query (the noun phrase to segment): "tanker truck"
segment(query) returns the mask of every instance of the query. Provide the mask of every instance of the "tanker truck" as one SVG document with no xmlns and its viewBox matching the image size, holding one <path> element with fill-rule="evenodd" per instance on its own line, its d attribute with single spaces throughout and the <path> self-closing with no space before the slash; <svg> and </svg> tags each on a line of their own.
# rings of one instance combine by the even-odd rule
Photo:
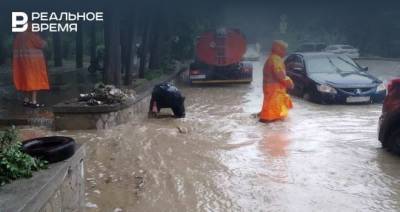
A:
<svg viewBox="0 0 400 212">
<path fill-rule="evenodd" d="M 246 51 L 246 40 L 244 35 L 237 29 L 223 28 L 218 29 L 204 32 L 197 38 L 195 51 L 196 57 L 194 62 L 190 65 L 189 76 L 190 82 L 193 84 L 197 84 L 246 83 L 251 83 L 253 67 L 251 63 L 242 62 L 242 58 Z"/>
</svg>

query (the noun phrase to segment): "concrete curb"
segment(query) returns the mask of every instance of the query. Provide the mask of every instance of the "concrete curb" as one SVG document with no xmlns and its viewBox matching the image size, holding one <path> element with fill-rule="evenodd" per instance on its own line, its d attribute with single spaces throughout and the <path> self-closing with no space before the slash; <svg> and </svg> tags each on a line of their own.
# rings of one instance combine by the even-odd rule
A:
<svg viewBox="0 0 400 212">
<path fill-rule="evenodd" d="M 61 103 L 53 107 L 54 118 L 53 123 L 53 130 L 87 130 L 98 129 L 96 130 L 108 129 L 123 124 L 127 123 L 137 117 L 147 113 L 148 109 L 148 103 L 153 87 L 157 84 L 171 81 L 187 68 L 186 63 L 175 67 L 172 73 L 149 82 L 135 89 L 137 93 L 135 99 L 126 102 L 122 104 L 93 106 L 88 106 L 80 104 L 67 104 Z"/>
<path fill-rule="evenodd" d="M 122 108 L 128 108 L 131 106 L 136 104 L 144 99 L 150 95 L 153 87 L 157 84 L 165 82 L 170 81 L 175 78 L 183 71 L 188 67 L 190 61 L 179 62 L 174 71 L 166 76 L 153 80 L 141 86 L 135 88 L 137 95 L 135 99 L 127 105 Z M 50 128 L 53 127 L 54 121 L 54 115 L 51 119 L 47 117 L 41 117 L 36 115 L 34 116 L 23 115 L 23 117 L 20 115 L 17 117 L 8 116 L 4 117 L 0 117 L 0 126 L 21 125 L 27 125 L 42 126 Z"/>
<path fill-rule="evenodd" d="M 42 211 L 43 208 L 50 204 L 55 211 L 64 209 L 77 210 L 82 210 L 84 202 L 84 183 L 85 181 L 82 168 L 83 168 L 83 163 L 86 153 L 86 149 L 85 145 L 78 145 L 75 154 L 70 158 L 64 161 L 52 164 L 50 164 L 48 169 L 34 172 L 33 177 L 28 179 L 20 179 L 12 182 L 0 188 L 0 211 L 11 211 L 15 212 Z"/>
<path fill-rule="evenodd" d="M 91 106 L 85 107 L 80 106 L 72 107 L 67 104 L 63 103 L 56 104 L 52 108 L 53 113 L 93 113 L 112 112 L 121 110 L 129 107 L 139 102 L 144 98 L 151 94 L 152 88 L 157 84 L 168 82 L 177 77 L 181 72 L 185 70 L 185 67 L 181 67 L 170 74 L 161 78 L 153 80 L 149 82 L 142 86 L 135 88 L 137 95 L 135 99 L 131 101 L 128 101 L 122 104 L 107 105 L 103 105 L 90 107 Z"/>
</svg>

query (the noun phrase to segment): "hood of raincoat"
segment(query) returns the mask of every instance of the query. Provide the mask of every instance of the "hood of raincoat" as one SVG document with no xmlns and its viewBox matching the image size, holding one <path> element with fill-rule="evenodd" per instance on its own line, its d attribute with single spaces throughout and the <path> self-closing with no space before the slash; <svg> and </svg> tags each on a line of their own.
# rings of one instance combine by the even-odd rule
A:
<svg viewBox="0 0 400 212">
<path fill-rule="evenodd" d="M 286 50 L 288 46 L 288 44 L 281 40 L 277 40 L 273 42 L 272 46 L 271 53 L 274 54 L 278 55 L 283 58 L 286 54 Z"/>
</svg>

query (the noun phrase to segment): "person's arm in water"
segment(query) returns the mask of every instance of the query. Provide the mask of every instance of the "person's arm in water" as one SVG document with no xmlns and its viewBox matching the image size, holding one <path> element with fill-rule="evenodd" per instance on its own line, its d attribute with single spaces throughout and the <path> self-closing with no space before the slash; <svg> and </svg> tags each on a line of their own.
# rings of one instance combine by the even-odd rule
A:
<svg viewBox="0 0 400 212">
<path fill-rule="evenodd" d="M 274 60 L 274 74 L 275 76 L 279 81 L 281 83 L 287 88 L 289 89 L 293 89 L 294 85 L 292 80 L 286 75 L 285 66 L 281 58 L 278 58 Z"/>
</svg>

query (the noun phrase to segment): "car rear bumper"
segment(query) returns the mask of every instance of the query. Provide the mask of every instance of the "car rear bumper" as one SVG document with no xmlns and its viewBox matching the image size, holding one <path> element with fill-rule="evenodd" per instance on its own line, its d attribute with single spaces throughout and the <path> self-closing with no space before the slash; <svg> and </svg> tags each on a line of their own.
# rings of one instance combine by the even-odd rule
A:
<svg viewBox="0 0 400 212">
<path fill-rule="evenodd" d="M 253 56 L 255 57 L 249 56 L 247 57 L 243 57 L 243 60 L 246 61 L 257 61 L 261 58 L 258 56 Z"/>
<path fill-rule="evenodd" d="M 225 84 L 248 83 L 252 82 L 252 79 L 250 78 L 248 79 L 244 79 L 228 80 L 192 80 L 191 83 L 194 84 Z"/>
<path fill-rule="evenodd" d="M 232 83 L 248 83 L 252 82 L 252 70 L 245 71 L 238 69 L 215 70 L 209 70 L 201 69 L 203 70 L 198 70 L 197 69 L 196 74 L 192 74 L 192 70 L 189 74 L 189 79 L 192 84 L 211 84 Z"/>
</svg>

